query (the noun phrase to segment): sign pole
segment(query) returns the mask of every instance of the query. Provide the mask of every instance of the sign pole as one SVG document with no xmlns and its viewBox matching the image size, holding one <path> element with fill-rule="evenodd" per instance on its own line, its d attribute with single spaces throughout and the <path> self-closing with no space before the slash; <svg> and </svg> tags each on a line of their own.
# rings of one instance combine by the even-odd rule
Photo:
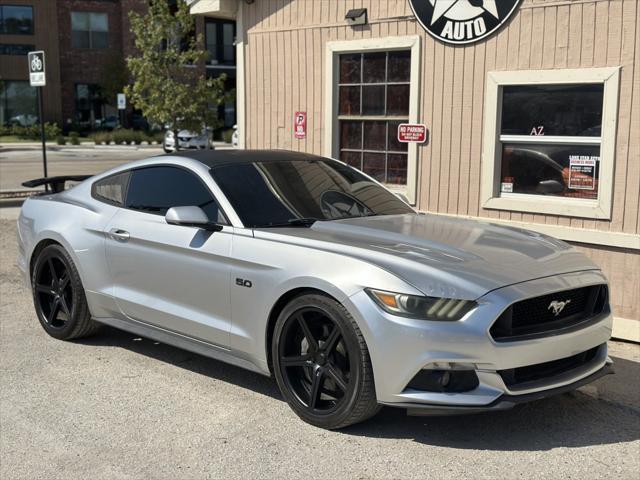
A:
<svg viewBox="0 0 640 480">
<path fill-rule="evenodd" d="M 28 52 L 28 65 L 30 86 L 36 88 L 38 105 L 43 162 L 44 177 L 48 176 L 46 152 L 46 143 L 43 113 L 43 88 L 46 84 L 45 56 L 45 52 L 41 50 L 37 51 Z M 45 183 L 45 191 L 48 192 L 48 187 Z"/>
<path fill-rule="evenodd" d="M 46 141 L 43 116 L 43 87 L 36 87 L 37 91 L 39 110 L 40 131 L 41 137 L 42 149 L 43 163 L 44 177 L 48 176 L 47 166 L 46 147 L 45 141 Z M 48 190 L 47 185 L 45 185 L 45 189 Z"/>
</svg>

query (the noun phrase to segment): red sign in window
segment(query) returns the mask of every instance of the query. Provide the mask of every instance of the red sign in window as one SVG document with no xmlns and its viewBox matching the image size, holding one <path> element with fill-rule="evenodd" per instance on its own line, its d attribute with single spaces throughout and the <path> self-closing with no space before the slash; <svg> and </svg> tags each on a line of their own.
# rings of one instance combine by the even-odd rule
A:
<svg viewBox="0 0 640 480">
<path fill-rule="evenodd" d="M 398 132 L 397 136 L 399 142 L 408 143 L 413 142 L 418 143 L 422 143 L 426 142 L 427 138 L 427 127 L 423 124 L 400 124 L 398 127 Z"/>
</svg>

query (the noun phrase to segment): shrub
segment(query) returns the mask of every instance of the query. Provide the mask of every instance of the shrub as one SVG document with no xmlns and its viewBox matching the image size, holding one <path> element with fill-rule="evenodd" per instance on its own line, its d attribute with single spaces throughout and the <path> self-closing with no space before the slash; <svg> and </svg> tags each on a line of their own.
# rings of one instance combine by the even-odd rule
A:
<svg viewBox="0 0 640 480">
<path fill-rule="evenodd" d="M 56 123 L 52 123 L 46 122 L 44 125 L 45 136 L 47 140 L 51 140 L 55 139 L 61 135 L 61 130 Z"/>
<path fill-rule="evenodd" d="M 25 139 L 38 140 L 41 138 L 40 127 L 39 123 L 27 126 L 24 126 L 17 124 L 3 128 L 4 134 L 17 136 L 18 138 Z M 61 130 L 56 123 L 51 123 L 47 122 L 44 124 L 45 140 L 54 140 L 61 134 Z"/>
<path fill-rule="evenodd" d="M 120 145 L 124 143 L 128 143 L 129 139 L 129 135 L 128 130 L 122 129 L 115 129 L 112 133 L 112 140 L 117 144 L 115 145 Z"/>
<path fill-rule="evenodd" d="M 222 132 L 222 138 L 225 143 L 230 143 L 232 142 L 232 138 L 234 131 L 234 129 L 227 129 Z"/>
<path fill-rule="evenodd" d="M 74 131 L 70 132 L 69 131 L 69 136 L 71 145 L 78 145 L 80 144 L 79 137 L 79 133 Z"/>
<path fill-rule="evenodd" d="M 150 144 L 154 142 L 159 143 L 157 144 L 162 144 L 164 140 L 164 132 L 160 131 L 161 132 L 151 132 L 147 134 L 147 139 Z"/>
<path fill-rule="evenodd" d="M 92 138 L 97 145 L 104 144 L 108 144 L 112 141 L 112 136 L 110 132 L 99 132 L 94 134 Z"/>
<path fill-rule="evenodd" d="M 58 137 L 57 135 L 56 141 L 57 145 L 64 145 L 66 144 L 66 140 L 64 136 L 60 135 Z"/>
</svg>

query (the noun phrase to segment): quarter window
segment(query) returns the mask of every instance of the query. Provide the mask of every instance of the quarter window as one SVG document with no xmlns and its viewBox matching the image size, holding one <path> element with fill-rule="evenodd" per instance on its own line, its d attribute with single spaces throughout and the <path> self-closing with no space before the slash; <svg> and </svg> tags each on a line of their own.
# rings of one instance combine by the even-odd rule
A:
<svg viewBox="0 0 640 480">
<path fill-rule="evenodd" d="M 72 47 L 77 48 L 83 48 L 102 49 L 108 47 L 108 16 L 106 13 L 84 12 L 71 12 L 72 36 Z"/>
<path fill-rule="evenodd" d="M 397 141 L 398 124 L 408 122 L 409 115 L 411 50 L 398 50 L 383 52 L 351 53 L 338 55 L 338 115 L 340 160 L 361 170 L 384 183 L 403 185 L 407 183 L 408 146 Z"/>
<path fill-rule="evenodd" d="M 99 200 L 119 206 L 123 206 L 131 172 L 124 172 L 119 174 L 113 175 L 96 182 L 92 186 L 92 196 Z"/>
<path fill-rule="evenodd" d="M 33 9 L 31 6 L 15 5 L 2 5 L 0 8 L 0 34 L 11 35 L 34 35 L 33 14 Z"/>
<path fill-rule="evenodd" d="M 125 203 L 126 208 L 156 215 L 165 215 L 169 208 L 185 206 L 198 206 L 203 209 L 209 219 L 213 222 L 224 224 L 228 223 L 213 196 L 203 182 L 192 173 L 181 168 L 168 166 L 160 166 L 133 170 Z"/>
</svg>

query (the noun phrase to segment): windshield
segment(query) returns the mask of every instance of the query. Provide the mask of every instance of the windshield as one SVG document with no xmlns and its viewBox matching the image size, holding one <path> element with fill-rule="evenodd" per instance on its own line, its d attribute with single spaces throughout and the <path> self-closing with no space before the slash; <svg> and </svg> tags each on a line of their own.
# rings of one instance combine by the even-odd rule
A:
<svg viewBox="0 0 640 480">
<path fill-rule="evenodd" d="M 316 160 L 298 160 L 272 161 L 231 164 L 215 167 L 211 171 L 212 176 L 229 200 L 245 226 L 251 228 L 289 225 L 296 226 L 307 226 L 317 220 L 331 220 L 366 216 L 414 213 L 412 209 L 389 191 L 369 179 L 360 172 L 337 161 L 320 159 Z"/>
</svg>

